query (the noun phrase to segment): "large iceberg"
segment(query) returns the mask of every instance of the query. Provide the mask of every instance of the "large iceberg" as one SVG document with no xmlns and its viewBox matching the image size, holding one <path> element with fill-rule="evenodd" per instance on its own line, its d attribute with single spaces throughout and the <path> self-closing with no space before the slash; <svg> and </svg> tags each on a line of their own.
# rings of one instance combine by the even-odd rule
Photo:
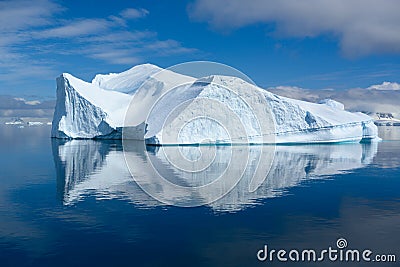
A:
<svg viewBox="0 0 400 267">
<path fill-rule="evenodd" d="M 52 126 L 52 137 L 79 139 L 120 139 L 124 138 L 144 140 L 149 144 L 196 144 L 205 142 L 210 143 L 315 143 L 351 141 L 355 142 L 378 139 L 377 130 L 372 118 L 362 113 L 354 113 L 346 111 L 341 103 L 328 99 L 317 103 L 313 103 L 282 97 L 267 91 L 236 77 L 216 75 L 200 78 L 195 78 L 149 64 L 143 64 L 118 74 L 96 75 L 92 82 L 86 82 L 66 73 L 57 78 L 57 101 Z"/>
</svg>

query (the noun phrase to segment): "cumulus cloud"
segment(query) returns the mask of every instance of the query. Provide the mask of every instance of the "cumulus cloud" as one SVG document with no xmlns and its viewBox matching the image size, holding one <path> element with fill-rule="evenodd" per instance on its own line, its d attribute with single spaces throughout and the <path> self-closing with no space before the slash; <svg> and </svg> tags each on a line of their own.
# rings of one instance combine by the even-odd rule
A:
<svg viewBox="0 0 400 267">
<path fill-rule="evenodd" d="M 373 90 L 400 90 L 400 84 L 395 82 L 384 82 L 381 84 L 369 86 L 368 89 Z"/>
<path fill-rule="evenodd" d="M 0 117 L 35 117 L 52 118 L 54 110 L 55 102 L 54 100 L 50 100 L 42 101 L 34 99 L 32 100 L 27 100 L 23 98 L 16 98 L 11 96 L 5 95 L 0 95 Z"/>
<path fill-rule="evenodd" d="M 255 0 L 251 1 L 229 0 L 197 0 L 188 7 L 189 16 L 194 20 L 209 22 L 215 29 L 226 30 L 231 30 L 249 25 L 262 23 L 274 26 L 274 34 L 278 37 L 313 37 L 323 34 L 330 34 L 338 38 L 343 55 L 350 57 L 358 57 L 371 54 L 384 53 L 400 53 L 400 35 L 397 31 L 400 27 L 400 2 L 396 0 L 305 0 L 301 1 L 289 0 L 274 1 L 270 0 Z"/>
<path fill-rule="evenodd" d="M 26 105 L 30 105 L 32 106 L 41 104 L 41 101 L 37 100 L 26 100 L 23 98 L 14 98 L 14 100 L 21 101 L 23 101 Z"/>
<path fill-rule="evenodd" d="M 294 86 L 275 86 L 277 87 L 272 87 L 267 89 L 267 90 L 280 95 L 285 96 L 296 99 L 301 100 L 313 102 L 317 102 L 321 100 L 319 95 L 311 90 L 308 90 L 300 87 Z"/>
<path fill-rule="evenodd" d="M 345 90 L 335 90 L 331 89 L 323 90 L 315 90 L 296 87 L 284 86 L 280 86 L 276 87 L 272 87 L 267 89 L 269 91 L 282 96 L 293 98 L 306 101 L 317 102 L 321 100 L 329 98 L 335 100 L 344 104 L 346 110 L 353 111 L 359 111 L 367 113 L 374 113 L 378 112 L 389 113 L 393 113 L 396 117 L 400 117 L 399 102 L 400 104 L 400 90 L 370 90 L 371 87 L 365 88 L 356 88 Z"/>
</svg>

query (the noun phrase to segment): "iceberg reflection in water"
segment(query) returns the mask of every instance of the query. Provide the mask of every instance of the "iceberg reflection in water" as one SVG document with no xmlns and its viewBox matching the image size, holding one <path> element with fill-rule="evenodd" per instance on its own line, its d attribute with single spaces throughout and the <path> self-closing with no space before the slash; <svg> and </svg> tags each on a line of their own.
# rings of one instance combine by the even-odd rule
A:
<svg viewBox="0 0 400 267">
<path fill-rule="evenodd" d="M 186 201 L 202 199 L 213 199 L 213 195 L 218 195 L 226 184 L 232 182 L 228 187 L 234 185 L 232 190 L 221 198 L 208 204 L 214 211 L 237 211 L 249 206 L 256 205 L 262 199 L 282 196 L 289 188 L 300 185 L 304 181 L 312 179 L 325 179 L 331 176 L 363 167 L 371 163 L 377 152 L 377 143 L 365 144 L 356 143 L 352 144 L 302 145 L 278 146 L 213 146 L 196 147 L 192 146 L 178 147 L 147 147 L 141 142 L 133 141 L 123 152 L 122 141 L 71 140 L 67 141 L 52 139 L 53 154 L 57 171 L 58 194 L 64 205 L 72 205 L 89 197 L 94 197 L 98 200 L 107 199 L 120 199 L 128 201 L 142 207 L 151 207 L 165 205 L 146 194 L 141 187 L 146 187 L 161 193 L 171 200 Z M 210 183 L 222 172 L 226 171 L 231 180 L 238 180 L 233 182 L 229 180 L 219 184 L 206 194 L 184 195 L 165 187 L 154 174 L 154 167 L 171 182 L 184 186 L 201 186 Z M 170 161 L 173 156 L 183 157 L 192 160 L 202 157 L 213 161 L 207 167 L 207 172 L 195 172 L 178 170 Z M 225 167 L 231 163 L 232 155 L 241 158 L 248 158 L 245 168 L 240 164 L 234 165 L 229 170 Z M 134 180 L 126 164 L 124 153 L 131 169 Z M 256 167 L 260 158 L 259 168 Z M 136 181 L 140 182 L 141 188 Z"/>
</svg>

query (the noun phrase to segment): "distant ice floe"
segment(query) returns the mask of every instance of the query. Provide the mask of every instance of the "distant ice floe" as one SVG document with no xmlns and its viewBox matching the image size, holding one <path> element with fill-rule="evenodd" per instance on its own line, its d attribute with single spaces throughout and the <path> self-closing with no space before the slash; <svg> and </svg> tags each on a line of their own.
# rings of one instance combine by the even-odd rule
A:
<svg viewBox="0 0 400 267">
<path fill-rule="evenodd" d="M 18 128 L 23 128 L 26 126 L 36 126 L 49 125 L 53 124 L 50 122 L 38 121 L 29 121 L 25 122 L 22 118 L 15 118 L 10 121 L 5 122 L 4 124 L 7 125 L 11 125 L 18 126 Z"/>
<path fill-rule="evenodd" d="M 24 123 L 24 121 L 23 120 L 19 118 L 16 118 L 11 121 L 5 122 L 5 125 L 23 125 Z"/>
<path fill-rule="evenodd" d="M 34 121 L 31 121 L 27 122 L 27 125 L 30 126 L 39 126 L 45 124 L 42 122 Z"/>
</svg>

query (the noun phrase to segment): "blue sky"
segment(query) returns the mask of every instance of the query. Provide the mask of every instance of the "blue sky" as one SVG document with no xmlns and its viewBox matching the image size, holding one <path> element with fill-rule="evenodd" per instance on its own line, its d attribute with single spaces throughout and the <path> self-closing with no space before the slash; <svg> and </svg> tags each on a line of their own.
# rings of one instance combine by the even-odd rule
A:
<svg viewBox="0 0 400 267">
<path fill-rule="evenodd" d="M 0 1 L 0 94 L 16 96 L 50 98 L 55 98 L 55 77 L 64 71 L 86 80 L 91 80 L 96 73 L 120 72 L 137 64 L 149 62 L 164 67 L 192 60 L 206 60 L 215 61 L 235 67 L 246 74 L 262 87 L 281 86 L 296 86 L 312 89 L 333 88 L 337 89 L 362 88 L 385 81 L 400 82 L 400 38 L 398 32 L 400 28 L 400 2 L 393 0 L 354 0 L 260 1 L 215 1 L 209 0 L 175 1 L 150 0 L 136 1 L 53 1 L 49 0 L 25 1 Z"/>
</svg>

